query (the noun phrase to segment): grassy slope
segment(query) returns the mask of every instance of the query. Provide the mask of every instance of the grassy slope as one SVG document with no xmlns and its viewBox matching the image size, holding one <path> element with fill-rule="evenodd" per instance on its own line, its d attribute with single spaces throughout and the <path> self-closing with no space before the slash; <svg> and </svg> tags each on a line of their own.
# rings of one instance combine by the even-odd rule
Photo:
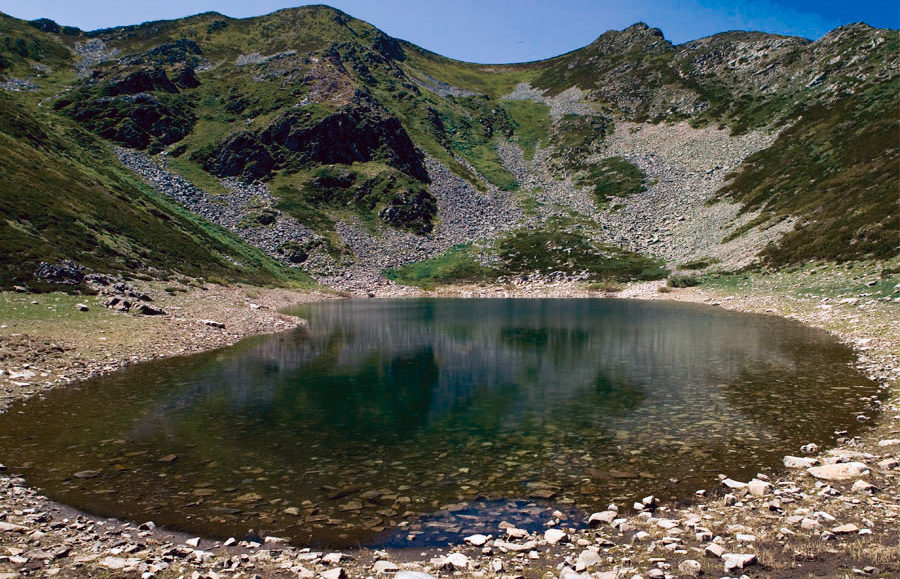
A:
<svg viewBox="0 0 900 579">
<path fill-rule="evenodd" d="M 201 221 L 151 193 L 131 176 L 102 141 L 54 114 L 35 110 L 4 95 L 0 95 L 0 213 L 4 217 L 0 224 L 0 285 L 25 284 L 34 285 L 33 271 L 38 262 L 68 259 L 99 271 L 177 273 L 194 276 L 261 283 L 283 282 L 308 283 L 310 278 L 278 264 L 259 251 L 248 247 L 233 235 Z"/>
<path fill-rule="evenodd" d="M 862 258 L 883 259 L 898 255 L 900 243 L 900 211 L 897 186 L 900 181 L 900 134 L 896 120 L 896 113 L 900 104 L 900 82 L 896 80 L 839 101 L 828 107 L 817 105 L 804 110 L 801 120 L 781 134 L 773 146 L 750 157 L 738 171 L 732 174 L 733 181 L 720 192 L 722 196 L 742 202 L 745 210 L 761 209 L 766 216 L 777 218 L 792 215 L 801 216 L 795 230 L 784 235 L 779 242 L 766 248 L 762 254 L 767 263 L 778 266 L 815 259 L 843 261 Z"/>
</svg>

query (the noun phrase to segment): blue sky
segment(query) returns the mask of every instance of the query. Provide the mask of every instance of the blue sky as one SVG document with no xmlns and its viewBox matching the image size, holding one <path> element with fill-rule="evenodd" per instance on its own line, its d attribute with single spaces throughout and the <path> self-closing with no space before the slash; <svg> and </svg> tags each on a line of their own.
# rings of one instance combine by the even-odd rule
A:
<svg viewBox="0 0 900 579">
<path fill-rule="evenodd" d="M 722 0 L 444 0 L 440 2 L 425 0 L 335 0 L 326 3 L 377 26 L 389 34 L 415 43 L 435 52 L 461 60 L 490 63 L 519 62 L 551 57 L 588 44 L 606 30 L 623 28 L 640 20 L 660 29 L 671 42 L 679 43 L 728 30 L 755 30 L 817 39 L 829 30 L 846 23 L 864 21 L 874 26 L 896 28 L 900 25 L 900 9 L 897 1 L 877 0 L 761 0 L 749 2 Z M 119 0 L 74 1 L 70 0 L 0 0 L 0 11 L 24 19 L 46 17 L 87 30 L 154 20 L 176 18 L 211 10 L 235 17 L 255 16 L 282 8 L 309 3 L 287 0 L 158 0 L 151 2 L 123 2 Z"/>
</svg>

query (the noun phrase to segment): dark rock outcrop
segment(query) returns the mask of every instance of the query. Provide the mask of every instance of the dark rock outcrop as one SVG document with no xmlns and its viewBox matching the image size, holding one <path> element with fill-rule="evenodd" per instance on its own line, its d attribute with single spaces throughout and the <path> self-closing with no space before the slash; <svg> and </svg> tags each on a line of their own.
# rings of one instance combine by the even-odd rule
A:
<svg viewBox="0 0 900 579">
<path fill-rule="evenodd" d="M 391 200 L 387 206 L 381 211 L 380 216 L 385 222 L 396 227 L 410 229 L 420 234 L 429 233 L 433 228 L 432 219 L 437 211 L 437 202 L 434 196 L 428 191 L 404 191 Z"/>
<path fill-rule="evenodd" d="M 78 285 L 83 281 L 85 276 L 83 268 L 79 265 L 71 261 L 66 260 L 55 264 L 44 262 L 40 262 L 35 271 L 35 277 L 41 280 L 49 283 L 69 285 Z"/>
<path fill-rule="evenodd" d="M 191 132 L 196 121 L 196 117 L 187 105 L 176 99 L 169 98 L 165 99 L 146 93 L 140 93 L 109 97 L 102 97 L 76 103 L 67 109 L 67 113 L 75 119 L 104 137 L 134 149 L 157 149 L 179 141 Z"/>
<path fill-rule="evenodd" d="M 170 93 L 176 93 L 180 90 L 168 77 L 164 69 L 158 68 L 136 71 L 119 80 L 110 81 L 104 87 L 102 93 L 107 96 L 132 95 L 146 92 L 159 91 Z"/>
<path fill-rule="evenodd" d="M 274 168 L 299 168 L 308 163 L 331 164 L 348 164 L 380 160 L 422 182 L 427 182 L 428 178 L 424 163 L 424 155 L 415 146 L 398 119 L 390 114 L 371 96 L 358 92 L 350 103 L 336 112 L 316 121 L 308 111 L 289 112 L 258 133 L 243 133 L 229 136 L 214 149 L 203 165 L 206 170 L 218 176 L 241 176 L 247 179 L 261 178 Z"/>
</svg>

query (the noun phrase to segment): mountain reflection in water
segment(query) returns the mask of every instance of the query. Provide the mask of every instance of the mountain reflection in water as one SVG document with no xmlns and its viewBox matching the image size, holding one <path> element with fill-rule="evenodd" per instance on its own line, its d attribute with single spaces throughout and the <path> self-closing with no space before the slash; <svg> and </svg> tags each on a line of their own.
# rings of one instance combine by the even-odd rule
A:
<svg viewBox="0 0 900 579">
<path fill-rule="evenodd" d="M 829 443 L 835 429 L 855 430 L 854 411 L 867 410 L 878 388 L 852 368 L 853 354 L 826 334 L 775 318 L 731 313 L 708 307 L 612 300 L 423 300 L 339 301 L 313 304 L 297 310 L 310 321 L 305 329 L 251 339 L 220 351 L 139 365 L 20 406 L 0 418 L 0 459 L 55 499 L 98 513 L 143 520 L 216 536 L 243 536 L 250 529 L 290 538 L 298 544 L 417 546 L 455 540 L 473 532 L 494 532 L 502 519 L 537 529 L 559 507 L 576 520 L 580 512 L 654 493 L 668 499 L 714 483 L 718 472 L 746 478 L 807 442 Z M 93 478 L 74 477 L 74 472 L 99 471 Z"/>
</svg>

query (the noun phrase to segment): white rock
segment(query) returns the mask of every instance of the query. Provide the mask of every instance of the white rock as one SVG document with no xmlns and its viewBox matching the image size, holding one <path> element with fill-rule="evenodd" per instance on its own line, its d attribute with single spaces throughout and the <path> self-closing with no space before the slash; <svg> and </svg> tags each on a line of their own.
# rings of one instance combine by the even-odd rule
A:
<svg viewBox="0 0 900 579">
<path fill-rule="evenodd" d="M 198 548 L 200 540 L 199 536 L 194 538 L 188 539 L 184 543 L 188 545 L 195 548 Z"/>
<path fill-rule="evenodd" d="M 748 484 L 748 490 L 750 494 L 754 496 L 761 497 L 771 493 L 772 489 L 772 485 L 770 483 L 756 479 L 752 479 Z"/>
<path fill-rule="evenodd" d="M 348 579 L 346 571 L 341 567 L 337 567 L 324 571 L 319 574 L 322 579 Z"/>
<path fill-rule="evenodd" d="M 599 526 L 601 524 L 609 524 L 616 519 L 618 513 L 616 511 L 608 510 L 607 511 L 599 512 L 591 514 L 588 520 L 588 525 L 593 527 Z"/>
<path fill-rule="evenodd" d="M 817 528 L 821 526 L 817 520 L 809 518 L 803 518 L 800 522 L 801 529 L 808 530 L 812 530 Z"/>
<path fill-rule="evenodd" d="M 465 555 L 461 553 L 451 553 L 444 558 L 444 566 L 449 566 L 456 570 L 464 570 L 468 569 L 470 562 L 469 558 Z"/>
<path fill-rule="evenodd" d="M 699 562 L 695 560 L 688 559 L 683 561 L 678 565 L 678 569 L 680 573 L 687 576 L 694 577 L 700 576 L 702 573 L 702 568 Z"/>
<path fill-rule="evenodd" d="M 528 532 L 524 530 L 513 527 L 506 528 L 506 533 L 510 538 L 517 539 L 524 538 L 528 536 Z"/>
<path fill-rule="evenodd" d="M 521 544 L 496 540 L 494 544 L 494 548 L 512 552 L 517 552 L 530 551 L 536 547 L 536 541 L 528 541 Z"/>
<path fill-rule="evenodd" d="M 851 534 L 856 533 L 860 530 L 855 524 L 849 523 L 850 524 L 845 524 L 832 529 L 832 532 L 836 534 Z"/>
<path fill-rule="evenodd" d="M 726 572 L 729 572 L 736 569 L 742 569 L 757 563 L 757 554 L 747 554 L 725 553 L 722 557 L 725 563 L 724 567 Z"/>
<path fill-rule="evenodd" d="M 377 574 L 395 573 L 395 572 L 399 571 L 399 566 L 393 562 L 384 560 L 378 560 L 373 566 L 373 571 Z"/>
<path fill-rule="evenodd" d="M 892 446 L 896 445 L 900 445 L 900 439 L 886 439 L 878 442 L 877 445 L 880 447 Z"/>
<path fill-rule="evenodd" d="M 396 579 L 437 579 L 435 576 L 427 573 L 416 571 L 399 571 L 395 576 Z"/>
<path fill-rule="evenodd" d="M 850 489 L 854 492 L 863 493 L 875 493 L 877 490 L 877 488 L 869 482 L 861 480 L 856 480 Z"/>
<path fill-rule="evenodd" d="M 337 552 L 333 552 L 327 554 L 322 557 L 322 561 L 327 564 L 336 565 L 340 563 L 345 556 L 341 553 Z"/>
<path fill-rule="evenodd" d="M 829 464 L 808 468 L 807 472 L 814 477 L 825 480 L 835 480 L 833 481 L 847 480 L 864 476 L 870 472 L 864 463 L 858 462 L 847 462 L 845 463 Z"/>
<path fill-rule="evenodd" d="M 488 541 L 488 537 L 482 534 L 474 534 L 464 538 L 464 542 L 474 546 L 480 547 L 484 545 Z"/>
<path fill-rule="evenodd" d="M 900 461 L 895 458 L 890 457 L 880 461 L 878 464 L 879 467 L 888 470 L 894 469 L 900 466 Z"/>
<path fill-rule="evenodd" d="M 746 488 L 749 484 L 742 482 L 727 478 L 722 481 L 723 485 L 731 489 L 736 489 L 734 490 Z"/>
<path fill-rule="evenodd" d="M 705 548 L 704 553 L 708 556 L 720 558 L 725 554 L 725 549 L 720 545 L 715 543 L 711 543 Z"/>
<path fill-rule="evenodd" d="M 564 531 L 557 529 L 548 529 L 544 534 L 544 538 L 549 544 L 554 545 L 564 540 L 568 537 Z"/>
<path fill-rule="evenodd" d="M 127 567 L 134 567 L 140 564 L 140 559 L 132 558 L 126 559 L 124 558 L 108 556 L 103 559 L 99 562 L 100 565 L 113 570 L 121 570 Z"/>
<path fill-rule="evenodd" d="M 598 565 L 602 562 L 602 559 L 598 552 L 593 550 L 588 549 L 581 552 L 578 558 L 578 562 L 582 564 L 585 568 L 589 568 Z"/>
<path fill-rule="evenodd" d="M 667 530 L 672 529 L 679 526 L 679 521 L 675 520 L 662 518 L 657 520 L 656 524 L 663 529 Z"/>
<path fill-rule="evenodd" d="M 810 458 L 791 456 L 788 455 L 783 458 L 783 463 L 786 468 L 809 468 L 817 464 L 818 460 L 814 458 Z"/>
</svg>

